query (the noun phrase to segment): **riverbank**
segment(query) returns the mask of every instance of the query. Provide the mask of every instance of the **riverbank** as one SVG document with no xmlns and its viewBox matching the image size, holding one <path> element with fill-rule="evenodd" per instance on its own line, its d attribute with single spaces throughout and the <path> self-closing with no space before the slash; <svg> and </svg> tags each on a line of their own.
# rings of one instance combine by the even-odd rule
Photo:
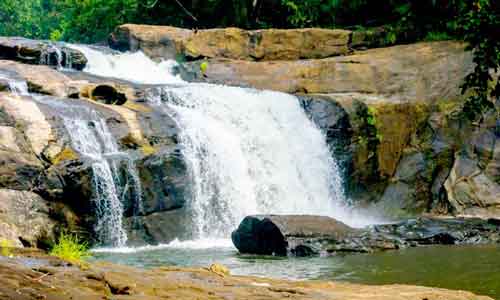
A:
<svg viewBox="0 0 500 300">
<path fill-rule="evenodd" d="M 230 276 L 222 266 L 214 266 L 207 268 L 194 268 L 160 267 L 148 270 L 141 269 L 103 262 L 92 263 L 83 267 L 70 265 L 56 258 L 48 256 L 41 251 L 28 249 L 20 249 L 13 252 L 14 258 L 0 257 L 0 299 L 181 299 L 310 299 L 395 299 L 399 300 L 422 299 L 435 300 L 439 299 L 454 300 L 488 300 L 493 298 L 474 295 L 473 293 L 407 285 L 388 285 L 378 286 L 319 281 L 292 281 L 243 276 Z"/>
</svg>

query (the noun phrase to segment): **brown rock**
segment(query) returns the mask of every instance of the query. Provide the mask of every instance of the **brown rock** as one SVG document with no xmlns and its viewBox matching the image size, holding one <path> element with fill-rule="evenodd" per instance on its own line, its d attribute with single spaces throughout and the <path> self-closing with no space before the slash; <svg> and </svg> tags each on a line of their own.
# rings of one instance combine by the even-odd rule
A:
<svg viewBox="0 0 500 300">
<path fill-rule="evenodd" d="M 250 86 L 256 88 L 274 90 L 291 93 L 351 93 L 374 94 L 401 101 L 418 101 L 431 102 L 440 99 L 456 98 L 460 92 L 459 86 L 463 78 L 473 68 L 471 54 L 464 51 L 465 46 L 457 42 L 432 42 L 373 49 L 356 53 L 352 55 L 310 60 L 288 61 L 270 61 L 256 62 L 237 60 L 226 60 L 218 59 L 210 60 L 206 72 L 207 81 L 239 86 Z M 199 61 L 186 64 L 193 72 L 199 71 Z"/>
<path fill-rule="evenodd" d="M 75 49 L 69 48 L 59 43 L 55 43 L 47 41 L 32 40 L 19 37 L 0 37 L 0 59 L 5 59 L 18 61 L 31 64 L 41 64 L 72 68 L 81 70 L 85 67 L 87 60 L 83 54 Z"/>
<path fill-rule="evenodd" d="M 0 260 L 0 294 L 7 299 L 108 299 L 143 299 L 147 300 L 172 299 L 182 300 L 203 299 L 257 299 L 268 300 L 275 299 L 318 300 L 343 299 L 348 300 L 362 300 L 368 298 L 372 300 L 443 300 L 493 300 L 489 297 L 475 295 L 470 292 L 406 285 L 385 285 L 381 286 L 319 281 L 292 281 L 240 276 L 228 276 L 222 277 L 206 269 L 170 267 L 164 267 L 151 270 L 144 270 L 107 263 L 92 264 L 85 270 L 70 266 L 54 258 L 49 258 L 39 253 L 29 254 L 31 260 L 42 265 L 42 267 L 34 268 L 22 264 L 22 260 Z"/>
<path fill-rule="evenodd" d="M 53 230 L 55 223 L 49 216 L 49 208 L 46 202 L 39 196 L 30 192 L 5 189 L 0 189 L 0 239 L 10 240 L 16 246 L 21 246 L 36 247 L 39 240 L 48 239 L 54 239 Z"/>
<path fill-rule="evenodd" d="M 349 44 L 351 32 L 346 30 L 333 30 L 316 28 L 283 30 L 277 29 L 248 31 L 236 28 L 213 29 L 193 31 L 174 27 L 126 24 L 118 27 L 110 37 L 109 41 L 112 48 L 133 51 L 141 50 L 154 59 L 173 59 L 180 54 L 192 59 L 207 57 L 212 58 L 225 58 L 245 60 L 291 60 L 309 58 L 322 58 L 346 54 L 350 51 Z"/>
</svg>

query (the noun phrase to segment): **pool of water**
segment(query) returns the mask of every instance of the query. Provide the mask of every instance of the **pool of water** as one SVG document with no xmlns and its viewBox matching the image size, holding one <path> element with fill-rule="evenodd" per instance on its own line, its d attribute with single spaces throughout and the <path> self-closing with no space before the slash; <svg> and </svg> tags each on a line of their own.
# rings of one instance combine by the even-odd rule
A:
<svg viewBox="0 0 500 300">
<path fill-rule="evenodd" d="M 206 267 L 215 262 L 226 265 L 234 275 L 250 275 L 299 280 L 332 280 L 371 284 L 408 284 L 466 290 L 500 299 L 500 246 L 432 246 L 369 254 L 354 254 L 325 257 L 299 258 L 285 258 L 264 256 L 242 255 L 228 243 L 222 242 L 217 246 L 209 246 L 202 242 L 190 242 L 186 243 L 176 243 L 157 247 L 129 248 L 110 251 L 96 252 L 94 260 L 103 260 L 145 268 L 149 268 L 166 265 Z"/>
</svg>

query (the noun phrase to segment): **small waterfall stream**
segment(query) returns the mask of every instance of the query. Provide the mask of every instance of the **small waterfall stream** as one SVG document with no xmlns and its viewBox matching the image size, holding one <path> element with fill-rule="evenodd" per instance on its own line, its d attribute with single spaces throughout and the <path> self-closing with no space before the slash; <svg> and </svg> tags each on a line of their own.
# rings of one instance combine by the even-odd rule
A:
<svg viewBox="0 0 500 300">
<path fill-rule="evenodd" d="M 142 204 L 142 190 L 141 185 L 134 162 L 127 154 L 119 151 L 116 141 L 110 132 L 105 121 L 98 112 L 89 107 L 55 99 L 49 97 L 35 96 L 37 101 L 46 105 L 57 111 L 58 115 L 62 117 L 64 125 L 73 147 L 83 158 L 90 161 L 92 173 L 93 198 L 97 223 L 95 225 L 98 240 L 104 245 L 117 246 L 125 246 L 127 239 L 127 235 L 123 227 L 123 215 L 124 211 L 123 200 L 124 195 L 129 189 L 133 189 L 135 204 L 140 212 Z M 124 182 L 120 182 L 119 170 L 121 161 L 126 163 L 127 175 Z"/>
<path fill-rule="evenodd" d="M 14 79 L 9 77 L 8 75 L 0 73 L 0 80 L 4 80 L 8 82 L 9 89 L 13 94 L 18 95 L 29 95 L 27 82 L 23 80 Z"/>
</svg>

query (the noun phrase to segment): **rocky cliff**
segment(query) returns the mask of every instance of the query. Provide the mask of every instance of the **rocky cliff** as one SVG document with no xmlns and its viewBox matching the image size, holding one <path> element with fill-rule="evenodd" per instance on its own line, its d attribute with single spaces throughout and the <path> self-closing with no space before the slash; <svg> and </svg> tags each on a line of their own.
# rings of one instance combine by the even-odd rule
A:
<svg viewBox="0 0 500 300">
<path fill-rule="evenodd" d="M 375 206 L 392 215 L 403 215 L 429 213 L 470 215 L 500 217 L 500 158 L 498 100 L 495 111 L 488 111 L 479 122 L 470 122 L 462 115 L 463 99 L 459 92 L 460 81 L 472 68 L 472 58 L 461 43 L 448 41 L 359 50 L 377 45 L 372 38 L 348 31 L 315 29 L 246 31 L 234 28 L 193 31 L 175 28 L 123 25 L 110 38 L 110 45 L 120 50 L 141 50 L 156 60 L 175 58 L 184 61 L 181 72 L 185 79 L 276 90 L 296 94 L 308 115 L 326 134 L 332 151 L 340 160 L 345 178 L 346 191 L 353 204 Z M 91 162 L 78 154 L 71 142 L 62 117 L 53 107 L 30 95 L 16 95 L 6 79 L 26 81 L 30 92 L 52 96 L 52 100 L 88 108 L 96 112 L 106 123 L 120 150 L 133 158 L 142 185 L 143 205 L 139 212 L 135 211 L 133 190 L 120 191 L 127 195 L 124 224 L 132 244 L 166 242 L 184 233 L 175 230 L 190 221 L 183 212 L 187 180 L 187 172 L 177 144 L 178 127 L 170 117 L 152 108 L 143 98 L 151 87 L 118 80 L 105 79 L 78 72 L 68 72 L 53 67 L 71 67 L 81 70 L 86 63 L 84 56 L 74 49 L 59 47 L 60 55 L 50 43 L 17 39 L 1 38 L 0 44 L 0 192 L 0 238 L 12 240 L 16 245 L 45 246 L 61 228 L 70 228 L 88 233 L 92 239 L 94 221 L 92 195 Z M 127 163 L 118 163 L 119 174 L 126 174 Z M 203 75 L 200 66 L 202 60 L 209 63 Z"/>
<path fill-rule="evenodd" d="M 479 122 L 470 122 L 462 112 L 464 100 L 459 88 L 465 75 L 473 69 L 472 56 L 461 42 L 445 41 L 377 48 L 383 35 L 341 30 L 308 29 L 300 30 L 268 30 L 246 31 L 232 28 L 194 31 L 172 28 L 128 24 L 118 27 L 110 38 L 110 45 L 119 49 L 142 50 L 155 59 L 182 57 L 189 61 L 183 65 L 194 75 L 193 80 L 282 91 L 299 95 L 309 116 L 326 132 L 332 150 L 341 160 L 346 178 L 347 191 L 353 202 L 373 203 L 394 215 L 420 214 L 426 212 L 483 216 L 498 216 L 500 205 L 499 156 L 499 99 L 494 99 L 496 109 L 486 112 Z M 200 65 L 204 61 L 209 63 L 201 75 Z"/>
</svg>

